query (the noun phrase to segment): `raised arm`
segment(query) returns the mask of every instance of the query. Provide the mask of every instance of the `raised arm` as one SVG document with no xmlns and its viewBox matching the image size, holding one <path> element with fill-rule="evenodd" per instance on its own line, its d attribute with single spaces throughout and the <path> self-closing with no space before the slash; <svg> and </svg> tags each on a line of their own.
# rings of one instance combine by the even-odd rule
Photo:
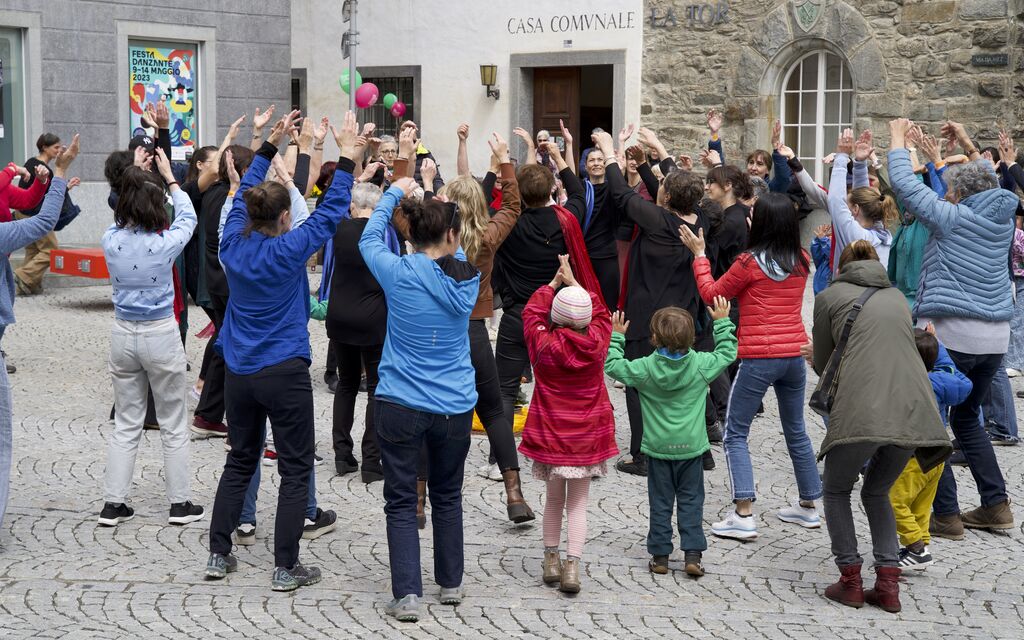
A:
<svg viewBox="0 0 1024 640">
<path fill-rule="evenodd" d="M 57 222 L 62 208 L 67 187 L 66 174 L 67 169 L 79 152 L 79 137 L 76 133 L 71 144 L 56 159 L 52 183 L 46 193 L 39 213 L 34 216 L 20 220 L 0 224 L 0 252 L 8 254 L 39 239 L 53 229 Z"/>
<path fill-rule="evenodd" d="M 573 137 L 569 131 L 565 126 L 563 121 L 560 118 L 559 124 L 565 145 L 565 150 L 563 155 L 567 166 L 572 171 L 574 175 L 577 175 L 577 167 L 574 161 L 574 156 Z"/>
<path fill-rule="evenodd" d="M 521 213 L 521 206 L 520 195 L 514 169 L 510 161 L 507 142 L 494 132 L 492 141 L 488 141 L 493 155 L 499 164 L 502 180 L 502 204 L 500 209 L 489 221 L 483 235 L 483 242 L 496 251 L 514 227 Z M 485 193 L 485 199 L 489 200 L 489 194 Z"/>
<path fill-rule="evenodd" d="M 219 174 L 220 159 L 229 146 L 233 145 L 246 116 L 243 114 L 231 124 L 228 131 L 214 155 L 205 165 L 199 176 L 197 181 L 200 192 L 204 192 L 213 184 L 218 180 Z"/>
<path fill-rule="evenodd" d="M 471 175 L 468 156 L 468 145 L 469 125 L 466 123 L 461 123 L 457 129 L 458 144 L 457 151 L 457 174 L 460 176 L 466 176 Z"/>
<path fill-rule="evenodd" d="M 869 187 L 870 183 L 868 171 L 868 160 L 873 150 L 873 138 L 870 130 L 863 130 L 855 145 L 853 157 L 854 162 L 853 179 L 853 188 Z"/>
<path fill-rule="evenodd" d="M 272 104 L 267 110 L 261 113 L 259 107 L 256 108 L 253 118 L 253 124 L 252 137 L 250 145 L 251 150 L 255 152 L 261 148 L 263 141 L 263 132 L 264 128 L 271 118 L 276 106 Z"/>
<path fill-rule="evenodd" d="M 40 204 L 49 186 L 50 172 L 43 163 L 36 166 L 32 182 L 25 189 L 11 183 L 6 189 L 9 207 L 24 212 L 36 209 Z M 12 162 L 3 172 L 13 179 L 15 169 Z M 8 176 L 4 176 L 3 180 L 8 181 Z"/>
<path fill-rule="evenodd" d="M 940 238 L 955 226 L 959 217 L 958 206 L 939 198 L 936 193 L 916 178 L 912 167 L 909 153 L 905 147 L 906 132 L 911 124 L 909 120 L 900 118 L 890 122 L 890 133 L 891 146 L 888 156 L 888 169 L 893 189 L 898 199 L 903 202 L 907 210 L 918 218 L 933 235 Z"/>
<path fill-rule="evenodd" d="M 721 163 L 725 164 L 725 159 L 722 142 L 719 136 L 719 133 L 724 121 L 722 113 L 717 109 L 711 109 L 707 114 L 706 118 L 709 131 L 709 139 L 707 147 L 709 151 L 713 151 L 717 152 Z"/>
<path fill-rule="evenodd" d="M 625 333 L 626 326 L 616 326 L 612 334 L 608 352 L 604 366 L 604 370 L 607 375 L 629 387 L 642 388 L 649 377 L 647 357 L 633 360 L 627 360 L 624 355 Z M 621 312 L 616 312 L 613 316 L 613 323 L 620 321 Z"/>
<path fill-rule="evenodd" d="M 401 258 L 393 253 L 387 246 L 387 227 L 393 212 L 403 198 L 415 188 L 415 183 L 411 177 L 403 177 L 398 180 L 382 195 L 359 240 L 359 250 L 368 268 L 383 289 L 388 290 L 394 281 L 393 270 L 400 264 Z"/>
</svg>

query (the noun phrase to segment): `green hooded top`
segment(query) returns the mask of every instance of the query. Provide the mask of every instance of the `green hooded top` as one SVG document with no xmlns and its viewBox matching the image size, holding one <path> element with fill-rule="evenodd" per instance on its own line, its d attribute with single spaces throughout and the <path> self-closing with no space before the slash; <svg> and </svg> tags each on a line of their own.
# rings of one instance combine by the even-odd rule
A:
<svg viewBox="0 0 1024 640">
<path fill-rule="evenodd" d="M 710 448 L 704 416 L 709 383 L 724 371 L 737 356 L 737 343 L 733 323 L 727 318 L 715 320 L 713 328 L 716 345 L 714 352 L 698 352 L 691 349 L 683 353 L 674 353 L 662 348 L 643 358 L 629 361 L 624 358 L 625 335 L 613 332 L 604 372 L 610 377 L 636 389 L 639 393 L 644 425 L 641 452 L 653 458 L 671 460 L 687 460 L 700 456 Z"/>
</svg>

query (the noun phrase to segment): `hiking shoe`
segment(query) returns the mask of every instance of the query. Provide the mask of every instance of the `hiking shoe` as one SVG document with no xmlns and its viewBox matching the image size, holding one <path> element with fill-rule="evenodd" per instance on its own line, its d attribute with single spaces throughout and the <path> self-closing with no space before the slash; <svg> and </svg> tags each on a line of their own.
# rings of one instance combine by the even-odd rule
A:
<svg viewBox="0 0 1024 640">
<path fill-rule="evenodd" d="M 993 446 L 1016 446 L 1020 442 L 1019 438 L 1010 435 L 1006 435 L 990 432 L 989 433 L 989 437 L 990 441 Z"/>
<path fill-rule="evenodd" d="M 800 505 L 799 501 L 794 501 L 791 506 L 780 509 L 777 513 L 777 517 L 784 522 L 796 524 L 808 529 L 819 528 L 821 525 L 821 521 L 815 507 L 806 508 Z"/>
<path fill-rule="evenodd" d="M 962 451 L 956 448 L 951 455 L 947 460 L 946 463 L 953 466 L 959 466 L 964 467 L 968 466 L 966 458 Z"/>
<path fill-rule="evenodd" d="M 272 466 L 276 465 L 278 456 L 275 450 L 269 448 L 266 448 L 263 453 L 262 462 L 263 466 Z"/>
<path fill-rule="evenodd" d="M 175 525 L 182 525 L 197 521 L 203 518 L 204 514 L 204 510 L 202 506 L 194 505 L 189 501 L 182 503 L 175 503 L 171 505 L 168 523 Z"/>
<path fill-rule="evenodd" d="M 719 444 L 723 442 L 724 434 L 724 430 L 720 421 L 716 421 L 715 423 L 707 426 L 707 435 L 710 443 L 715 444 Z"/>
<path fill-rule="evenodd" d="M 195 415 L 191 429 L 192 433 L 202 438 L 219 437 L 227 437 L 228 431 L 227 426 L 221 422 L 213 422 L 206 419 L 199 415 Z"/>
<path fill-rule="evenodd" d="M 375 466 L 367 466 L 364 461 L 361 471 L 361 479 L 363 483 L 370 484 L 374 482 L 381 481 L 384 479 L 383 471 L 381 465 L 379 464 Z"/>
<path fill-rule="evenodd" d="M 461 604 L 465 594 L 463 586 L 460 584 L 459 586 L 452 588 L 446 588 L 442 587 L 440 591 L 440 595 L 439 599 L 441 604 L 446 605 L 457 605 Z"/>
<path fill-rule="evenodd" d="M 646 457 L 642 455 L 638 455 L 631 461 L 627 462 L 624 458 L 619 460 L 616 464 L 616 469 L 623 473 L 646 477 L 647 475 L 647 468 Z"/>
<path fill-rule="evenodd" d="M 272 579 L 272 590 L 277 591 L 292 591 L 302 586 L 306 586 L 318 583 L 321 579 L 321 573 L 319 569 L 315 567 L 306 567 L 297 562 L 295 566 L 290 569 L 283 567 L 276 567 Z"/>
<path fill-rule="evenodd" d="M 654 555 L 649 561 L 648 567 L 650 572 L 655 574 L 662 575 L 668 574 L 669 570 L 668 565 L 668 555 Z"/>
<path fill-rule="evenodd" d="M 349 473 L 352 473 L 358 470 L 358 463 L 351 455 L 347 458 L 343 459 L 336 459 L 335 463 L 337 475 L 345 475 Z"/>
<path fill-rule="evenodd" d="M 961 513 L 961 520 L 964 527 L 993 530 L 1012 529 L 1014 522 L 1012 512 L 1009 505 L 1009 500 L 989 506 L 980 506 L 973 510 Z"/>
<path fill-rule="evenodd" d="M 314 463 L 313 461 L 314 466 L 321 465 L 324 461 L 323 457 L 320 456 L 314 452 Z"/>
<path fill-rule="evenodd" d="M 722 521 L 713 523 L 711 529 L 713 534 L 719 537 L 730 538 L 740 540 L 752 540 L 757 538 L 758 534 L 755 520 L 753 516 L 741 517 L 734 510 Z"/>
<path fill-rule="evenodd" d="M 929 525 L 929 533 L 934 537 L 940 537 L 953 540 L 962 540 L 964 537 L 964 526 L 960 514 L 939 515 L 932 513 Z"/>
<path fill-rule="evenodd" d="M 242 523 L 235 529 L 235 544 L 242 546 L 247 546 L 254 545 L 256 541 L 256 525 L 251 523 Z"/>
<path fill-rule="evenodd" d="M 716 464 L 712 453 L 710 449 L 702 453 L 702 467 L 704 471 L 710 471 L 716 469 Z"/>
<path fill-rule="evenodd" d="M 306 518 L 303 529 L 302 538 L 308 540 L 312 540 L 321 536 L 334 530 L 336 526 L 336 513 L 332 510 L 324 510 L 317 508 L 315 520 Z"/>
<path fill-rule="evenodd" d="M 705 575 L 702 563 L 702 553 L 698 551 L 686 551 L 684 557 L 685 572 L 692 577 L 701 577 Z"/>
<path fill-rule="evenodd" d="M 4 360 L 7 374 L 11 374 L 15 373 L 17 369 L 15 365 L 9 363 L 8 356 L 4 350 L 0 350 L 0 356 Z"/>
<path fill-rule="evenodd" d="M 134 517 L 134 510 L 123 503 L 117 504 L 106 502 L 98 519 L 98 523 L 103 526 L 115 526 L 123 522 L 130 520 Z"/>
<path fill-rule="evenodd" d="M 924 570 L 934 562 L 933 558 L 926 545 L 921 552 L 916 552 L 905 546 L 899 550 L 899 560 L 898 565 L 905 570 Z"/>
<path fill-rule="evenodd" d="M 205 572 L 206 579 L 222 579 L 229 573 L 237 571 L 237 559 L 231 554 L 210 553 Z"/>
<path fill-rule="evenodd" d="M 414 594 L 409 594 L 400 599 L 393 599 L 386 607 L 386 613 L 391 616 L 402 622 L 417 622 L 419 618 L 419 597 Z"/>
</svg>

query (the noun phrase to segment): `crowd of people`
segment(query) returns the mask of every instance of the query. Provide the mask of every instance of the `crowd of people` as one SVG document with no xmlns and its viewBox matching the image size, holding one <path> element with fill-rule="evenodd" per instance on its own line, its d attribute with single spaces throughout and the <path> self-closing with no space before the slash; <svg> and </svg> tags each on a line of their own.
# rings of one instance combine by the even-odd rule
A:
<svg viewBox="0 0 1024 640">
<path fill-rule="evenodd" d="M 474 414 L 487 432 L 491 458 L 480 474 L 503 482 L 507 518 L 518 525 L 536 518 L 522 491 L 521 454 L 543 489 L 541 581 L 568 593 L 580 592 L 590 486 L 619 454 L 607 378 L 625 390 L 630 439 L 617 471 L 647 477 L 650 518 L 647 540 L 651 573 L 669 573 L 675 510 L 685 573 L 704 576 L 704 472 L 715 468 L 711 445 L 723 442 L 733 507 L 709 532 L 741 541 L 757 538 L 755 469 L 747 439 L 771 387 L 795 479 L 792 503 L 777 510 L 777 519 L 803 529 L 821 527 L 820 500 L 840 577 L 823 595 L 848 606 L 900 611 L 899 575 L 931 566 L 930 537 L 963 538 L 965 528 L 1008 529 L 1014 521 L 994 446 L 1018 443 L 1009 378 L 1024 371 L 1024 305 L 1016 295 L 1024 283 L 1023 174 L 1013 141 L 1003 132 L 994 148 L 979 149 L 959 123 L 946 122 L 934 137 L 902 117 L 890 123 L 887 163 L 879 159 L 871 132 L 841 132 L 826 187 L 817 185 L 774 126 L 771 151 L 753 150 L 742 167 L 727 163 L 720 112 L 708 113 L 709 143 L 698 159 L 672 153 L 651 129 L 594 130 L 576 163 L 572 133 L 514 131 L 528 150 L 517 164 L 500 134 L 489 136 L 490 168 L 478 178 L 468 165 L 469 124 L 457 128 L 457 177 L 446 183 L 412 120 L 387 137 L 349 112 L 340 125 L 287 112 L 264 135 L 275 108 L 254 111 L 250 145 L 235 144 L 246 116 L 234 122 L 220 146 L 198 148 L 186 167 L 171 162 L 166 105 L 148 105 L 143 123 L 154 130 L 106 159 L 114 221 L 102 238 L 115 303 L 109 364 L 115 397 L 99 524 L 114 527 L 135 516 L 128 499 L 142 430 L 160 429 L 170 525 L 185 525 L 205 517 L 189 492 L 189 437 L 225 437 L 226 460 L 212 508 L 206 578 L 221 579 L 238 568 L 232 544 L 253 544 L 261 462 L 275 464 L 281 480 L 275 521 L 272 589 L 286 592 L 321 580 L 320 568 L 301 564 L 299 543 L 334 530 L 338 516 L 318 506 L 309 318 L 325 320 L 334 386 L 332 445 L 336 473 L 382 483 L 392 591 L 386 612 L 402 621 L 418 621 L 423 593 L 418 532 L 430 518 L 440 603 L 458 605 L 464 597 L 462 488 Z M 25 169 L 11 165 L 0 174 L 0 218 L 14 206 L 17 220 L 0 226 L 4 255 L 27 244 L 26 266 L 14 273 L 5 256 L 0 271 L 0 329 L 13 321 L 14 293 L 33 293 L 36 258 L 55 244 L 51 230 L 69 215 L 66 171 L 79 149 L 45 133 Z M 193 391 L 199 403 L 190 421 L 187 415 L 187 296 L 209 316 L 213 329 Z M 872 543 L 876 583 L 865 590 L 850 495 L 859 480 Z M 11 452 L 9 384 L 0 370 L 0 518 L 5 504 Z M 817 455 L 804 423 L 808 364 L 820 378 L 809 403 L 828 425 Z M 951 463 L 970 467 L 981 505 L 961 513 Z M 815 208 L 831 218 L 804 247 L 800 221 Z M 526 380 L 534 384 L 518 449 L 512 430 Z M 318 292 L 312 295 L 305 265 L 320 252 L 325 267 Z M 368 397 L 359 452 L 352 437 L 359 390 Z M 809 279 L 815 295 L 811 336 L 805 331 L 803 301 Z M 341 151 L 336 162 L 323 162 L 324 141 L 330 133 Z M 489 329 L 500 308 L 494 348 Z"/>
</svg>

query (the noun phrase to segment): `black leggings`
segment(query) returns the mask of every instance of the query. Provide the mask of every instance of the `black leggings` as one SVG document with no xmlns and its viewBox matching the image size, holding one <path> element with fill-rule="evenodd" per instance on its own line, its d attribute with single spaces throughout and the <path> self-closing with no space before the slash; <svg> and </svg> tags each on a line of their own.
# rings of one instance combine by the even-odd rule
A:
<svg viewBox="0 0 1024 640">
<path fill-rule="evenodd" d="M 486 431 L 491 449 L 491 455 L 503 472 L 509 470 L 519 470 L 519 460 L 512 426 L 514 417 L 511 413 L 506 414 L 503 404 L 502 389 L 499 383 L 498 373 L 485 320 L 481 319 L 469 321 L 469 337 L 471 361 L 475 371 L 478 399 L 475 411 Z M 425 451 L 421 453 L 418 473 L 418 477 L 423 480 L 428 476 Z M 516 375 L 517 388 L 522 369 Z"/>
<path fill-rule="evenodd" d="M 591 257 L 591 263 L 597 277 L 605 304 L 610 311 L 616 311 L 618 308 L 618 301 L 620 290 L 620 274 L 618 258 L 616 256 L 607 258 L 595 258 Z"/>
<path fill-rule="evenodd" d="M 333 426 L 332 431 L 335 460 L 354 461 L 353 450 L 354 444 L 351 434 L 354 421 L 355 406 L 362 372 L 365 368 L 368 397 L 364 423 L 365 427 L 361 443 L 362 465 L 365 470 L 380 470 L 380 451 L 377 439 L 374 420 L 375 390 L 378 383 L 378 371 L 383 345 L 362 346 L 345 344 L 339 341 L 331 340 L 338 365 L 338 382 L 333 405 Z"/>
</svg>

